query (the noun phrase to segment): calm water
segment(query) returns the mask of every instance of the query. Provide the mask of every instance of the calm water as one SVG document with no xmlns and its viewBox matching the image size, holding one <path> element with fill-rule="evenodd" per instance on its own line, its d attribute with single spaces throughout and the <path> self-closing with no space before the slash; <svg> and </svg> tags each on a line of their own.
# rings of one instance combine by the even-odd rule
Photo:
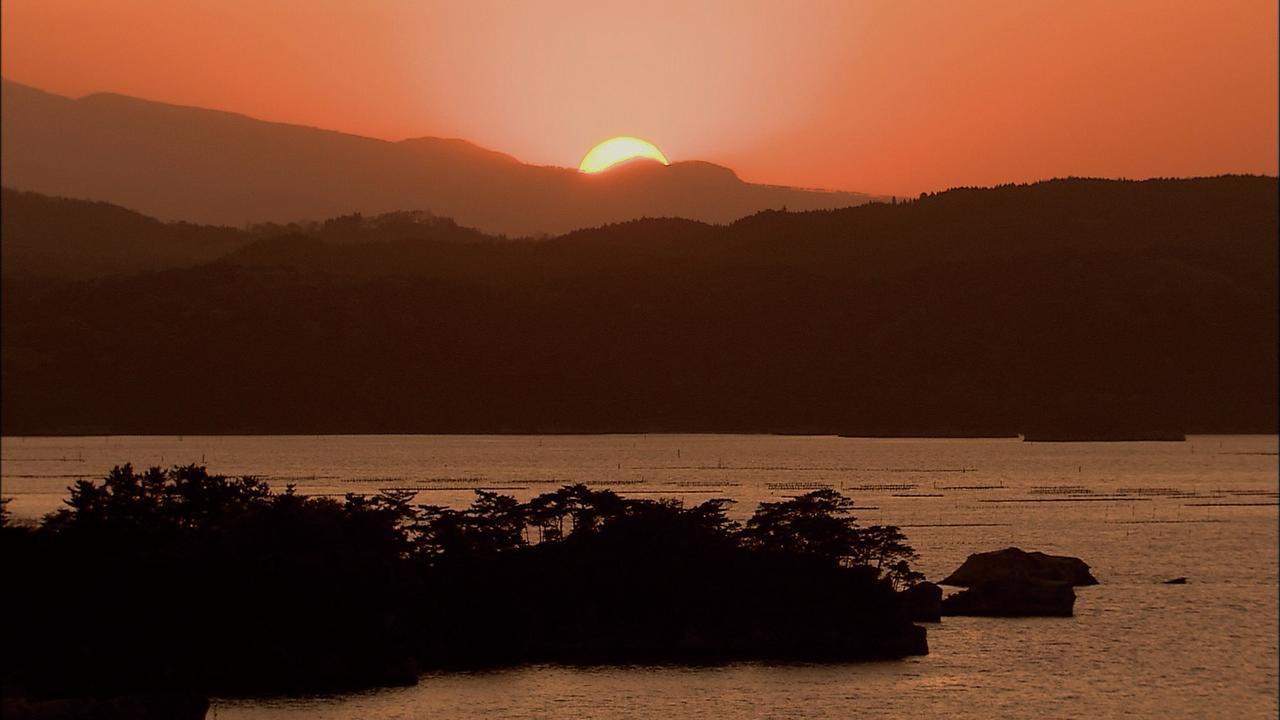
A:
<svg viewBox="0 0 1280 720">
<path fill-rule="evenodd" d="M 425 674 L 418 686 L 340 696 L 264 701 L 217 700 L 210 718 L 320 718 L 907 717 L 937 713 L 948 718 L 1269 717 L 1277 716 L 1277 437 L 1271 436 L 1200 436 L 1183 443 L 1049 444 L 1001 440 L 882 440 L 809 436 L 451 436 L 3 438 L 2 483 L 16 517 L 33 518 L 57 507 L 76 477 L 98 477 L 115 462 L 168 465 L 203 461 L 217 473 L 255 473 L 308 494 L 370 492 L 389 487 L 417 487 L 420 502 L 464 505 L 475 487 L 497 489 L 524 498 L 566 482 L 585 482 L 637 497 L 734 498 L 739 518 L 760 502 L 830 485 L 855 498 L 861 521 L 903 525 L 921 556 L 918 566 L 935 580 L 955 568 L 970 553 L 1009 545 L 1079 556 L 1091 564 L 1102 585 L 1079 589 L 1075 618 L 1010 620 L 951 618 L 929 628 L 931 655 L 903 661 L 841 665 L 772 665 L 745 663 L 712 668 L 535 666 L 501 672 Z M 1188 585 L 1166 586 L 1160 580 L 1187 575 Z"/>
</svg>

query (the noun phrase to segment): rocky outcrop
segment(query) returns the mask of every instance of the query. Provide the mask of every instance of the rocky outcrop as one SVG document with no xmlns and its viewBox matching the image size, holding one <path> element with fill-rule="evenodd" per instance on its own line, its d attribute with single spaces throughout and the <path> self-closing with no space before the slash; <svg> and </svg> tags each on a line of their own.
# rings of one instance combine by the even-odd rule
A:
<svg viewBox="0 0 1280 720">
<path fill-rule="evenodd" d="M 903 604 L 912 620 L 918 622 L 940 622 L 943 591 L 938 585 L 931 582 L 922 582 L 900 592 L 899 595 Z"/>
<path fill-rule="evenodd" d="M 1073 615 L 1075 592 L 1070 584 L 1039 579 L 1013 574 L 984 581 L 942 600 L 941 609 L 943 616 L 962 616 L 1025 617 L 1032 616 L 1069 617 Z"/>
<path fill-rule="evenodd" d="M 1027 552 L 1015 547 L 1001 550 L 983 553 L 971 554 L 958 569 L 942 580 L 939 584 L 966 587 L 971 587 L 1012 576 L 1018 576 L 1032 580 L 1076 586 L 1098 585 L 1088 565 L 1079 558 L 1064 556 L 1053 556 L 1038 552 Z"/>
</svg>

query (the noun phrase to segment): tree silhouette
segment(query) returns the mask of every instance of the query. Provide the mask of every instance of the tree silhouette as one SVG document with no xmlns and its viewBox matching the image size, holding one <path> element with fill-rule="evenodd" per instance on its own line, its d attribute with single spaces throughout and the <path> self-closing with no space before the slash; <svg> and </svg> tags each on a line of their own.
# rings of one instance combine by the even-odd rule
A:
<svg viewBox="0 0 1280 720">
<path fill-rule="evenodd" d="M 830 488 L 810 492 L 789 500 L 761 504 L 742 532 L 744 542 L 759 549 L 813 556 L 835 563 L 872 568 L 898 588 L 907 587 L 924 579 L 923 575 L 910 569 L 910 562 L 918 558 L 899 527 L 879 525 L 861 528 L 851 514 L 853 500 Z"/>
<path fill-rule="evenodd" d="M 924 579 L 923 574 L 911 570 L 909 563 L 918 557 L 913 548 L 906 543 L 906 537 L 897 526 L 874 525 L 857 531 L 857 539 L 851 561 L 855 564 L 873 567 L 880 571 L 897 587 L 906 587 Z"/>
<path fill-rule="evenodd" d="M 854 517 L 850 513 L 854 502 L 835 490 L 829 488 L 813 491 L 789 500 L 761 504 L 746 524 L 742 534 L 747 544 L 760 549 L 814 556 L 835 562 L 854 557 L 858 547 L 859 535 Z"/>
</svg>

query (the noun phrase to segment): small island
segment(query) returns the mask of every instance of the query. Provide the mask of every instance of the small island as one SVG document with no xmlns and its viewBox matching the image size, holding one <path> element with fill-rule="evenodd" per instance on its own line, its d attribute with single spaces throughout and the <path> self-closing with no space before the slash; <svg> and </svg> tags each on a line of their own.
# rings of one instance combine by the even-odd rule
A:
<svg viewBox="0 0 1280 720">
<path fill-rule="evenodd" d="M 579 483 L 523 501 L 479 489 L 468 509 L 413 504 L 413 490 L 386 490 L 375 496 L 305 497 L 290 487 L 279 493 L 254 477 L 228 478 L 195 466 L 139 471 L 128 465 L 114 468 L 101 482 L 77 481 L 64 508 L 33 528 L 6 523 L 2 529 L 13 616 L 24 620 L 7 626 L 3 674 L 8 702 L 185 692 L 194 697 L 328 692 L 415 682 L 421 669 L 489 667 L 534 662 L 595 663 L 713 663 L 741 659 L 832 661 L 889 659 L 928 653 L 926 637 L 899 591 L 923 579 L 909 564 L 917 556 L 897 527 L 857 525 L 850 499 L 829 488 L 761 505 L 744 524 L 728 519 L 729 500 L 713 499 L 689 508 L 673 500 L 634 499 Z"/>
<path fill-rule="evenodd" d="M 1099 584 L 1087 563 L 1077 557 L 1049 555 L 1041 552 L 1026 552 L 1014 546 L 1001 550 L 970 555 L 958 569 L 942 580 L 938 584 L 968 588 L 942 600 L 939 614 L 954 616 L 963 615 L 1005 617 L 1072 617 L 1076 595 L 1073 587 Z"/>
</svg>

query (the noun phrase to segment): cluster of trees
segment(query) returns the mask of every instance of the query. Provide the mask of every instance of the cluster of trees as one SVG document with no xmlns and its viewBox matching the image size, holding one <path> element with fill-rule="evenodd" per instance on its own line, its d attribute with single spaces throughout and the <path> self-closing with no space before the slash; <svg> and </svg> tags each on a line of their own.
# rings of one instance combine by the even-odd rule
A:
<svg viewBox="0 0 1280 720">
<path fill-rule="evenodd" d="M 414 504 L 412 491 L 391 491 L 372 496 L 306 497 L 289 488 L 277 493 L 253 477 L 221 477 L 196 466 L 138 471 L 128 465 L 113 469 L 102 482 L 77 481 L 66 506 L 35 527 L 1 527 L 17 616 L 25 619 L 7 630 L 4 681 L 32 695 L 61 695 L 182 686 L 206 692 L 292 692 L 414 681 L 419 666 L 468 666 L 535 661 L 715 661 L 739 658 L 850 659 L 892 657 L 927 652 L 923 629 L 913 625 L 894 588 L 920 579 L 908 566 L 915 554 L 896 527 L 860 527 L 849 513 L 851 501 L 831 489 L 763 505 L 744 525 L 728 518 L 728 500 L 714 499 L 689 508 L 676 501 L 631 499 L 583 485 L 570 485 L 525 501 L 481 490 L 467 509 Z"/>
<path fill-rule="evenodd" d="M 897 526 L 860 527 L 850 513 L 854 502 L 834 489 L 822 489 L 782 501 L 762 503 L 744 526 L 729 519 L 726 510 L 733 500 L 712 499 L 687 509 L 677 500 L 628 499 L 610 490 L 596 490 L 579 483 L 537 496 L 524 504 L 498 493 L 478 490 L 471 507 L 461 510 L 427 504 L 411 510 L 408 502 L 414 491 L 389 491 L 374 498 L 378 504 L 400 508 L 415 551 L 432 558 L 515 551 L 536 543 L 557 542 L 598 532 L 605 526 L 628 521 L 650 523 L 657 529 L 674 523 L 709 542 L 732 544 L 756 551 L 812 557 L 838 565 L 872 567 L 899 590 L 924 579 L 909 567 L 917 555 Z"/>
<path fill-rule="evenodd" d="M 851 514 L 854 501 L 829 487 L 779 501 L 762 503 L 744 525 L 729 519 L 727 509 L 734 501 L 717 497 L 687 509 L 679 500 L 625 498 L 612 491 L 573 483 L 521 503 L 511 496 L 477 489 L 472 504 L 464 509 L 412 503 L 418 491 L 391 488 L 370 496 L 348 492 L 341 502 L 331 497 L 298 495 L 292 483 L 281 493 L 274 493 L 266 483 L 253 476 L 232 477 L 209 474 L 205 466 L 152 467 L 140 473 L 129 464 L 113 468 L 100 484 L 83 478 L 70 487 L 65 507 L 43 519 L 43 532 L 91 538 L 97 543 L 173 541 L 183 532 L 211 533 L 265 512 L 264 521 L 276 521 L 281 513 L 299 512 L 345 518 L 351 527 L 364 529 L 363 544 L 380 547 L 388 556 L 432 563 L 521 550 L 536 544 L 580 540 L 622 521 L 651 523 L 655 530 L 675 523 L 708 542 L 732 545 L 757 551 L 816 558 L 834 565 L 872 567 L 899 590 L 924 579 L 909 564 L 918 557 L 898 527 L 878 525 L 862 528 Z"/>
</svg>

